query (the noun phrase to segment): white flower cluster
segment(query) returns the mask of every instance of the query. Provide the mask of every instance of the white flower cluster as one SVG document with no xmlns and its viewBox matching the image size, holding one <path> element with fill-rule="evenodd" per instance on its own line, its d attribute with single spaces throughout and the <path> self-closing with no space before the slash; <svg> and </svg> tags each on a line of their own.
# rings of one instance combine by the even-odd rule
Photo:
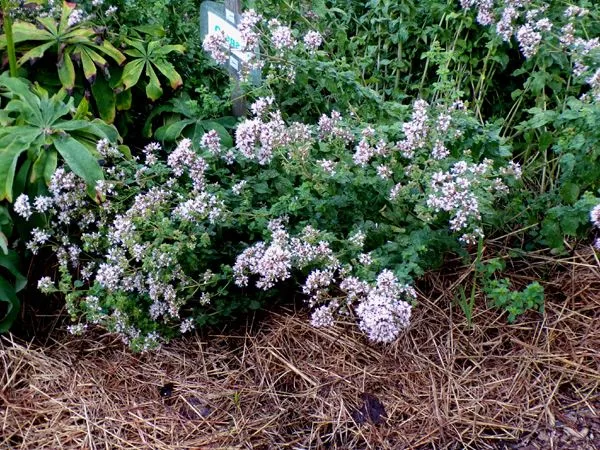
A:
<svg viewBox="0 0 600 450">
<path fill-rule="evenodd" d="M 269 229 L 271 233 L 272 242 L 268 245 L 264 242 L 259 242 L 248 248 L 237 257 L 234 267 L 235 283 L 239 286 L 248 286 L 249 276 L 259 276 L 256 285 L 259 289 L 267 290 L 273 287 L 275 283 L 290 278 L 293 267 L 300 269 L 314 263 L 325 263 L 336 268 L 339 264 L 328 243 L 322 240 L 317 241 L 312 227 L 307 227 L 301 236 L 292 238 L 285 229 L 282 219 L 276 219 L 269 222 Z"/>
<path fill-rule="evenodd" d="M 52 177 L 49 188 L 50 196 L 37 196 L 31 205 L 26 195 L 20 196 L 15 203 L 15 208 L 22 217 L 28 219 L 35 213 L 48 214 L 48 227 L 43 230 L 35 228 L 26 246 L 35 254 L 41 246 L 51 242 L 58 257 L 61 273 L 69 273 L 69 267 L 76 268 L 81 280 L 108 296 L 130 293 L 149 299 L 148 313 L 152 320 L 178 323 L 183 333 L 194 327 L 193 319 L 181 317 L 181 309 L 189 297 L 179 295 L 191 285 L 203 291 L 211 282 L 211 276 L 203 281 L 191 280 L 179 262 L 178 254 L 195 247 L 194 229 L 203 232 L 220 218 L 224 208 L 223 202 L 209 189 L 203 176 L 208 163 L 191 149 L 191 141 L 183 139 L 169 156 L 166 165 L 159 162 L 155 153 L 162 149 L 156 143 L 150 144 L 144 150 L 146 160 L 145 171 L 160 170 L 168 182 L 143 188 L 148 180 L 136 178 L 137 193 L 122 200 L 110 186 L 123 184 L 128 177 L 124 172 L 107 169 L 117 180 L 103 183 L 106 199 L 100 207 L 90 207 L 84 183 L 63 168 L 58 168 Z M 82 304 L 88 322 L 100 324 L 121 335 L 124 341 L 144 350 L 158 345 L 158 334 L 143 335 L 131 322 L 128 315 L 116 305 L 107 308 L 99 295 L 89 295 Z M 192 188 L 184 194 L 170 189 L 171 179 L 188 176 Z M 159 237 L 165 228 L 190 228 L 191 239 L 176 234 L 167 238 Z M 55 289 L 54 282 L 47 276 L 37 282 L 41 292 L 51 292 Z M 215 133 L 207 133 L 203 144 L 209 149 L 221 144 Z M 116 156 L 109 143 L 102 141 L 97 146 L 99 153 L 109 156 Z M 199 302 L 206 305 L 211 297 L 205 292 L 198 292 Z M 128 162 L 132 168 L 142 165 L 134 161 Z M 82 326 L 74 326 L 73 330 L 83 331 Z M 72 232 L 76 225 L 82 234 Z"/>
<path fill-rule="evenodd" d="M 237 27 L 241 37 L 241 46 L 235 49 L 245 53 L 245 57 L 241 63 L 240 73 L 243 80 L 247 80 L 251 71 L 261 69 L 270 62 L 271 75 L 282 74 L 291 81 L 295 78 L 295 67 L 282 57 L 287 53 L 299 48 L 294 30 L 288 26 L 283 24 L 277 19 L 267 20 L 253 9 L 249 9 L 241 14 Z M 203 42 L 203 47 L 218 64 L 227 65 L 232 47 L 222 29 L 206 35 Z M 310 54 L 314 54 L 324 41 L 319 31 L 310 30 L 302 38 L 303 46 Z M 270 47 L 261 52 L 256 51 L 261 42 L 261 37 L 263 43 Z M 272 48 L 275 54 L 275 58 L 270 58 L 269 52 Z"/>
<path fill-rule="evenodd" d="M 320 33 L 316 31 L 309 31 L 304 37 L 303 41 L 306 49 L 311 53 L 314 53 L 323 43 L 323 39 Z"/>
<path fill-rule="evenodd" d="M 341 276 L 341 279 L 336 279 L 334 268 L 314 269 L 308 276 L 303 287 L 303 292 L 309 296 L 309 304 L 314 307 L 311 317 L 311 324 L 316 327 L 324 327 L 333 325 L 336 316 L 345 314 L 353 307 L 359 320 L 359 327 L 373 342 L 387 343 L 391 342 L 397 338 L 402 330 L 409 326 L 412 308 L 411 302 L 416 299 L 416 293 L 412 287 L 399 283 L 395 275 L 390 270 L 383 270 L 378 276 L 376 282 L 372 285 L 353 276 Z M 343 295 L 332 298 L 329 293 L 335 284 L 341 291 Z M 339 302 L 342 297 L 344 302 Z"/>
<path fill-rule="evenodd" d="M 303 146 L 313 141 L 310 130 L 302 124 L 293 123 L 288 127 L 283 120 L 280 111 L 268 112 L 272 102 L 271 98 L 260 98 L 250 107 L 256 117 L 247 119 L 239 124 L 236 130 L 236 148 L 242 156 L 261 165 L 269 164 L 274 156 L 274 151 L 279 148 L 290 146 Z"/>
<path fill-rule="evenodd" d="M 226 64 L 229 60 L 230 45 L 228 41 L 225 32 L 222 30 L 208 34 L 207 34 L 203 41 L 203 49 L 210 54 L 213 59 L 218 63 L 222 65 Z"/>
<path fill-rule="evenodd" d="M 578 77 L 583 76 L 592 89 L 592 96 L 597 102 L 600 98 L 600 67 L 588 67 L 583 61 L 591 52 L 600 50 L 600 38 L 575 38 L 575 30 L 580 29 L 585 33 L 585 26 L 581 26 L 581 20 L 591 12 L 587 9 L 576 5 L 567 6 L 562 15 L 563 21 L 558 16 L 556 25 L 547 17 L 541 16 L 549 10 L 547 4 L 537 7 L 529 0 L 459 0 L 463 9 L 478 9 L 477 21 L 482 25 L 495 25 L 496 31 L 504 41 L 508 41 L 514 36 L 522 53 L 527 59 L 536 55 L 545 36 L 550 38 L 550 33 L 554 28 L 559 29 L 558 40 L 561 45 L 572 57 L 574 64 L 573 74 Z M 497 17 L 494 11 L 498 12 Z"/>
<path fill-rule="evenodd" d="M 471 164 L 461 161 L 453 165 L 448 172 L 435 172 L 431 178 L 430 191 L 426 203 L 436 214 L 442 211 L 450 214 L 449 226 L 451 231 L 464 233 L 459 240 L 469 244 L 475 243 L 484 234 L 477 224 L 481 219 L 480 201 L 475 191 L 485 183 L 493 169 L 491 160 L 486 160 L 479 164 Z M 499 178 L 494 178 L 487 189 L 499 192 L 504 192 L 508 189 Z"/>
</svg>

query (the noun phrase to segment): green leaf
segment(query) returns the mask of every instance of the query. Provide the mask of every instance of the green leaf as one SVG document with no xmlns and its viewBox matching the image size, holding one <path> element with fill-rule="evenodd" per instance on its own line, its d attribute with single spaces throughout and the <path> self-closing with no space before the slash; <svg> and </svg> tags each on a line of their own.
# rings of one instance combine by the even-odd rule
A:
<svg viewBox="0 0 600 450">
<path fill-rule="evenodd" d="M 93 97 L 100 117 L 109 124 L 114 122 L 116 115 L 116 96 L 113 90 L 109 85 L 108 81 L 102 76 L 96 77 L 96 79 L 91 88 Z"/>
<path fill-rule="evenodd" d="M 81 48 L 79 52 L 84 73 L 85 78 L 88 82 L 92 83 L 96 77 L 97 69 L 95 64 L 87 50 L 85 48 Z"/>
<path fill-rule="evenodd" d="M 560 188 L 560 193 L 561 197 L 565 203 L 572 205 L 578 200 L 580 192 L 580 187 L 576 184 L 571 182 L 567 182 Z"/>
<path fill-rule="evenodd" d="M 121 92 L 117 94 L 116 99 L 116 110 L 121 111 L 129 110 L 132 105 L 132 92 L 130 88 Z"/>
<path fill-rule="evenodd" d="M 126 64 L 123 70 L 123 73 L 121 79 L 121 84 L 123 84 L 125 90 L 130 88 L 138 82 L 144 68 L 145 62 L 141 59 L 137 59 Z"/>
<path fill-rule="evenodd" d="M 63 87 L 68 91 L 72 91 L 75 85 L 75 72 L 73 63 L 71 59 L 70 55 L 65 52 L 62 56 L 57 65 L 59 77 Z"/>
<path fill-rule="evenodd" d="M 8 270 L 15 280 L 13 289 L 17 292 L 21 291 L 25 287 L 27 283 L 27 278 L 20 272 L 19 267 L 19 255 L 13 250 L 9 250 L 8 254 L 4 255 L 0 255 L 0 266 Z"/>
<path fill-rule="evenodd" d="M 156 101 L 162 95 L 163 91 L 161 87 L 160 82 L 154 70 L 150 64 L 146 64 L 146 74 L 150 79 L 146 87 L 146 93 L 147 97 L 151 99 L 152 101 Z"/>
<path fill-rule="evenodd" d="M 47 184 L 49 184 L 52 176 L 57 168 L 58 162 L 58 158 L 56 150 L 52 149 L 47 150 L 42 150 L 33 165 L 29 180 L 31 184 L 41 178 Z"/>
<path fill-rule="evenodd" d="M 55 147 L 71 170 L 85 181 L 88 187 L 88 194 L 94 199 L 96 195 L 96 183 L 104 178 L 102 170 L 97 160 L 93 157 L 85 146 L 73 138 L 67 136 L 63 136 L 53 140 Z"/>
<path fill-rule="evenodd" d="M 12 203 L 13 199 L 13 184 L 17 163 L 20 155 L 28 149 L 30 145 L 30 141 L 25 138 L 11 134 L 0 140 L 0 148 L 2 148 L 0 155 L 0 201 L 5 199 Z"/>
<path fill-rule="evenodd" d="M 233 140 L 231 136 L 224 127 L 220 124 L 214 121 L 202 121 L 203 125 L 205 129 L 209 130 L 214 129 L 218 134 L 221 140 L 222 145 L 227 148 L 232 147 L 233 145 Z"/>
<path fill-rule="evenodd" d="M 172 52 L 176 52 L 182 54 L 185 52 L 185 47 L 182 45 L 160 45 L 160 42 L 157 47 L 151 50 L 149 44 L 149 54 L 156 56 L 165 56 Z"/>
<path fill-rule="evenodd" d="M 181 120 L 161 127 L 156 130 L 155 135 L 156 139 L 163 141 L 171 142 L 177 140 L 181 135 L 184 129 L 191 124 L 195 123 L 195 120 L 191 119 L 187 119 L 185 120 Z"/>
<path fill-rule="evenodd" d="M 18 65 L 21 65 L 28 61 L 37 59 L 42 57 L 48 49 L 56 44 L 53 40 L 52 42 L 47 42 L 39 45 L 24 53 L 18 61 Z"/>
<path fill-rule="evenodd" d="M 173 65 L 167 61 L 163 60 L 152 60 L 152 62 L 161 73 L 169 80 L 171 88 L 175 90 L 183 84 L 183 81 L 180 75 L 175 69 Z"/>
<path fill-rule="evenodd" d="M 3 277 L 0 277 L 0 302 L 7 303 L 7 311 L 4 317 L 0 318 L 0 334 L 8 331 L 17 317 L 20 309 L 20 303 L 15 290 Z"/>
</svg>

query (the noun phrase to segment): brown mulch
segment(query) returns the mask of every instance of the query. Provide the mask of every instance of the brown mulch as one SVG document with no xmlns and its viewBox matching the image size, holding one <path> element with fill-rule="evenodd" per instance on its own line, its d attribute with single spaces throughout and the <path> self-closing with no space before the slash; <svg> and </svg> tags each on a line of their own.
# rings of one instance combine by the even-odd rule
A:
<svg viewBox="0 0 600 450">
<path fill-rule="evenodd" d="M 547 296 L 545 314 L 530 313 L 511 325 L 479 297 L 471 328 L 453 299 L 457 284 L 469 281 L 471 267 L 455 278 L 432 274 L 430 282 L 439 295 L 420 298 L 411 327 L 393 346 L 370 345 L 351 323 L 327 329 L 311 328 L 304 313 L 272 313 L 268 319 L 238 335 L 192 337 L 169 344 L 156 352 L 134 356 L 112 337 L 93 331 L 84 337 L 68 337 L 56 330 L 53 344 L 35 346 L 10 336 L 0 339 L 0 449 L 359 449 L 521 449 L 600 450 L 600 264 L 590 249 L 581 249 L 571 257 L 558 260 L 541 253 L 533 256 L 524 268 L 512 267 L 515 284 L 544 271 Z"/>
</svg>

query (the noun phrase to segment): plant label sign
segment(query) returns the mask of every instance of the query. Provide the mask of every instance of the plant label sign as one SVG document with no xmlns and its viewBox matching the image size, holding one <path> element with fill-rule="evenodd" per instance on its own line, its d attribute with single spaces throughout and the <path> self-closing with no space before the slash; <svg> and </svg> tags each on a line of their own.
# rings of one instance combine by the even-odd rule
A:
<svg viewBox="0 0 600 450">
<path fill-rule="evenodd" d="M 236 26 L 239 21 L 239 13 L 228 8 L 224 5 L 213 1 L 204 1 L 200 7 L 200 25 L 201 37 L 203 40 L 206 35 L 220 31 L 224 32 L 231 49 L 228 66 L 230 73 L 239 78 L 240 73 L 243 62 L 247 62 L 252 54 L 249 52 L 244 52 L 240 50 L 243 41 L 240 33 Z"/>
</svg>

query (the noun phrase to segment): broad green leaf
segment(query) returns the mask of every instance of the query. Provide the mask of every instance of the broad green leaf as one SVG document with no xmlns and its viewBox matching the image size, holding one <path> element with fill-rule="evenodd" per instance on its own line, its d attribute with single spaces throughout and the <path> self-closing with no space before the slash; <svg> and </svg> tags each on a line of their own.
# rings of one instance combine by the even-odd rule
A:
<svg viewBox="0 0 600 450">
<path fill-rule="evenodd" d="M 104 67 L 108 66 L 108 63 L 106 59 L 99 54 L 93 49 L 88 46 L 81 46 L 82 50 L 85 50 L 90 58 L 96 66 L 100 67 Z"/>
<path fill-rule="evenodd" d="M 45 183 L 48 183 L 57 166 L 57 152 L 53 149 L 48 150 L 42 150 L 33 164 L 29 178 L 29 183 L 35 183 L 39 178 L 43 179 Z"/>
<path fill-rule="evenodd" d="M 99 114 L 102 119 L 108 123 L 113 123 L 116 115 L 116 96 L 113 90 L 109 85 L 108 81 L 102 75 L 98 77 L 92 85 L 92 93 Z"/>
<path fill-rule="evenodd" d="M 151 55 L 154 56 L 165 56 L 170 53 L 175 51 L 176 52 L 182 54 L 185 52 L 185 47 L 182 45 L 164 45 L 152 50 Z M 150 51 L 150 44 L 149 46 L 149 53 Z"/>
<path fill-rule="evenodd" d="M 206 130 L 214 129 L 218 134 L 221 139 L 221 143 L 223 146 L 228 148 L 233 146 L 233 140 L 231 136 L 224 127 L 220 124 L 214 121 L 202 121 L 203 125 Z"/>
<path fill-rule="evenodd" d="M 13 93 L 20 97 L 27 105 L 30 110 L 41 123 L 41 113 L 39 112 L 40 104 L 40 99 L 36 95 L 32 93 L 29 84 L 18 78 L 13 78 L 3 74 L 0 78 L 0 86 L 3 86 Z"/>
<path fill-rule="evenodd" d="M 4 233 L 0 231 L 0 248 L 5 255 L 7 255 L 9 251 L 8 246 L 8 239 Z"/>
<path fill-rule="evenodd" d="M 184 129 L 188 126 L 196 122 L 195 120 L 191 119 L 187 119 L 185 120 L 181 120 L 161 127 L 156 130 L 155 135 L 156 139 L 163 141 L 171 142 L 177 140 L 181 135 Z"/>
<path fill-rule="evenodd" d="M 17 21 L 13 25 L 13 38 L 15 43 L 18 43 L 26 41 L 47 41 L 54 40 L 54 35 L 47 30 L 37 28 L 33 23 Z M 3 34 L 1 48 L 6 46 L 5 36 Z"/>
<path fill-rule="evenodd" d="M 69 54 L 66 51 L 62 56 L 57 65 L 59 77 L 63 87 L 68 91 L 72 91 L 75 85 L 75 72 L 73 63 Z"/>
<path fill-rule="evenodd" d="M 165 31 L 163 27 L 159 25 L 140 25 L 142 26 L 137 26 L 133 27 L 135 30 L 155 37 L 164 37 L 165 33 Z"/>
<path fill-rule="evenodd" d="M 162 95 L 163 91 L 161 87 L 160 82 L 154 70 L 150 64 L 146 64 L 146 74 L 149 78 L 149 81 L 146 87 L 146 93 L 147 97 L 154 101 L 158 99 Z"/>
<path fill-rule="evenodd" d="M 71 137 L 67 136 L 63 136 L 53 140 L 53 144 L 65 161 L 67 165 L 74 173 L 85 181 L 88 187 L 88 194 L 94 199 L 96 194 L 95 190 L 96 183 L 104 178 L 102 170 L 96 158 L 95 159 L 83 144 Z"/>
<path fill-rule="evenodd" d="M 28 149 L 33 139 L 29 140 L 24 136 L 16 136 L 13 134 L 0 139 L 0 148 L 2 148 L 0 155 L 0 201 L 5 199 L 12 203 L 13 199 L 13 184 L 17 163 L 20 155 Z"/>
<path fill-rule="evenodd" d="M 20 272 L 19 267 L 19 257 L 18 253 L 13 250 L 9 250 L 8 254 L 4 255 L 0 254 L 0 266 L 8 270 L 15 280 L 14 284 L 14 288 L 15 292 L 19 292 L 26 286 L 27 282 L 27 278 Z"/>
<path fill-rule="evenodd" d="M 85 78 L 88 82 L 93 83 L 96 77 L 97 69 L 93 61 L 88 52 L 85 48 L 81 48 L 77 50 L 77 51 L 80 56 Z"/>
<path fill-rule="evenodd" d="M 156 67 L 169 81 L 172 89 L 176 89 L 182 85 L 183 81 L 179 73 L 175 69 L 173 65 L 167 61 L 163 60 L 153 60 L 152 62 Z"/>
<path fill-rule="evenodd" d="M 126 60 L 125 55 L 121 52 L 115 47 L 114 47 L 110 41 L 104 40 L 101 46 L 93 45 L 93 47 L 101 51 L 108 56 L 114 60 L 118 65 L 122 65 Z"/>
<path fill-rule="evenodd" d="M 73 117 L 74 120 L 84 120 L 90 114 L 89 111 L 89 102 L 85 96 L 84 95 L 81 100 Z"/>
<path fill-rule="evenodd" d="M 29 173 L 32 165 L 33 158 L 29 158 L 22 162 L 21 166 L 18 170 L 14 179 L 12 193 L 13 191 L 13 198 L 16 198 L 24 192 L 27 184 L 28 178 Z"/>
<path fill-rule="evenodd" d="M 147 51 L 145 47 L 144 46 L 144 42 L 136 39 L 137 40 L 129 39 L 125 39 L 126 43 L 130 45 L 136 49 L 141 52 L 141 53 L 144 57 L 147 56 Z"/>
<path fill-rule="evenodd" d="M 21 65 L 30 60 L 34 60 L 43 56 L 48 49 L 55 45 L 55 42 L 51 41 L 52 42 L 47 42 L 39 45 L 24 53 L 18 61 L 18 65 Z"/>
<path fill-rule="evenodd" d="M 140 59 L 129 62 L 125 65 L 121 79 L 121 83 L 123 84 L 125 90 L 130 88 L 138 82 L 142 72 L 144 68 L 145 62 Z"/>
<path fill-rule="evenodd" d="M 63 1 L 62 11 L 58 28 L 59 32 L 64 33 L 69 27 L 68 20 L 72 12 L 77 5 L 75 3 L 71 3 L 66 1 Z"/>
<path fill-rule="evenodd" d="M 116 107 L 118 111 L 122 111 L 129 110 L 132 105 L 132 94 L 131 89 L 120 92 L 116 97 Z"/>
<path fill-rule="evenodd" d="M 43 178 L 46 185 L 49 185 L 58 165 L 58 153 L 54 149 L 50 149 L 46 151 L 47 155 L 46 163 L 43 169 Z"/>
</svg>

